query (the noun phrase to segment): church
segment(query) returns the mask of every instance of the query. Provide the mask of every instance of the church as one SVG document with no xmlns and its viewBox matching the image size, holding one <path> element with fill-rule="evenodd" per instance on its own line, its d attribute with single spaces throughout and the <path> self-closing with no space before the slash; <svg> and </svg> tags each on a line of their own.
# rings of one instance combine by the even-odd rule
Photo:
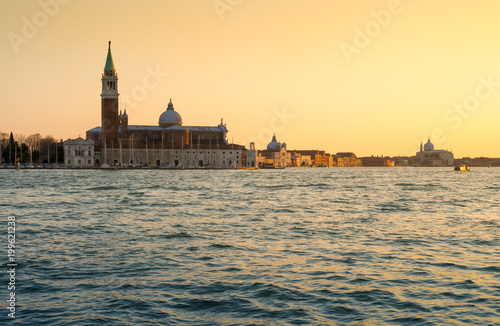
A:
<svg viewBox="0 0 500 326">
<path fill-rule="evenodd" d="M 219 125 L 213 126 L 184 126 L 181 115 L 175 110 L 171 99 L 164 111 L 160 113 L 157 125 L 129 125 L 129 116 L 126 110 L 119 110 L 118 78 L 111 53 L 111 42 L 109 42 L 107 57 L 102 77 L 101 110 L 101 126 L 86 131 L 86 138 L 94 142 L 95 165 L 134 167 L 143 166 L 147 167 L 194 168 L 202 167 L 207 168 L 240 168 L 246 164 L 245 158 L 246 150 L 243 145 L 230 144 L 227 140 L 228 131 L 222 119 Z"/>
<path fill-rule="evenodd" d="M 452 152 L 444 150 L 435 150 L 433 145 L 429 138 L 427 143 L 424 146 L 421 142 L 420 147 L 420 151 L 416 153 L 416 156 L 412 158 L 414 161 L 412 165 L 429 167 L 436 166 L 454 166 L 454 157 Z"/>
</svg>

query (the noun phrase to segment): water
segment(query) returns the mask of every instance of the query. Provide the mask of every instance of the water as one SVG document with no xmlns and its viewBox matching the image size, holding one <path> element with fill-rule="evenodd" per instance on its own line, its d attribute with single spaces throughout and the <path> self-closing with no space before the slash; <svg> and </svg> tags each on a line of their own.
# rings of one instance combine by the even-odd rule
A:
<svg viewBox="0 0 500 326">
<path fill-rule="evenodd" d="M 17 215 L 16 319 L 8 322 L 22 325 L 500 325 L 500 195 L 500 169 L 475 169 L 469 173 L 454 172 L 447 168 L 425 168 L 309 169 L 279 170 L 167 171 L 163 170 L 121 171 L 82 170 L 78 171 L 0 171 L 0 205 L 4 234 L 1 238 L 6 243 L 7 215 Z M 6 307 L 8 275 L 4 274 L 0 284 L 3 306 L 0 324 L 8 320 Z M 6 261 L 6 244 L 1 257 Z"/>
</svg>

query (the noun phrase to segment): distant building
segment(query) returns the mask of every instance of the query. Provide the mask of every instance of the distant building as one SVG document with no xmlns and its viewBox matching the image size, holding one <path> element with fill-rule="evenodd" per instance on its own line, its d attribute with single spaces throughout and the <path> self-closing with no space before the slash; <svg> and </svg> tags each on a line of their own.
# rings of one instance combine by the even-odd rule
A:
<svg viewBox="0 0 500 326">
<path fill-rule="evenodd" d="M 249 164 L 254 164 L 261 168 L 278 168 L 291 167 L 292 165 L 291 153 L 287 149 L 286 143 L 279 143 L 274 134 L 271 142 L 267 145 L 267 149 L 260 151 L 256 151 L 253 143 L 250 144 L 251 148 L 247 155 L 247 162 L 255 162 Z"/>
<path fill-rule="evenodd" d="M 181 167 L 242 167 L 245 163 L 245 146 L 230 144 L 227 140 L 227 128 L 223 122 L 215 126 L 184 126 L 180 114 L 175 110 L 171 99 L 168 104 L 167 109 L 159 115 L 158 125 L 129 125 L 129 116 L 125 108 L 123 112 L 119 108 L 118 80 L 109 44 L 104 72 L 102 76 L 101 111 L 101 125 L 87 131 L 86 138 L 95 142 L 95 165 L 150 166 Z"/>
<path fill-rule="evenodd" d="M 361 159 L 358 159 L 357 157 L 354 153 L 350 152 L 340 152 L 336 154 L 337 163 L 337 167 L 361 167 L 362 163 Z"/>
<path fill-rule="evenodd" d="M 301 162 L 301 166 L 327 167 L 331 167 L 335 166 L 334 158 L 330 154 L 320 150 L 292 150 L 291 153 L 296 157 L 300 157 Z"/>
<path fill-rule="evenodd" d="M 462 165 L 466 165 L 472 167 L 500 167 L 500 158 L 496 158 L 478 157 L 476 158 L 464 157 L 460 159 L 455 159 L 455 165 L 457 166 Z"/>
<path fill-rule="evenodd" d="M 394 161 L 392 160 L 388 157 L 376 157 L 373 156 L 369 157 L 364 157 L 360 158 L 362 162 L 362 166 L 365 167 L 390 167 L 394 166 Z"/>
<path fill-rule="evenodd" d="M 95 167 L 94 141 L 90 139 L 86 140 L 80 137 L 76 139 L 69 139 L 64 142 L 63 145 L 65 155 L 64 156 L 64 162 L 65 166 L 78 167 Z"/>
<path fill-rule="evenodd" d="M 393 157 L 392 159 L 394 166 L 399 167 L 408 167 L 409 165 L 410 158 L 406 156 L 396 156 L 398 157 Z"/>
<path fill-rule="evenodd" d="M 425 167 L 454 166 L 454 157 L 452 152 L 444 150 L 435 150 L 434 147 L 429 138 L 427 143 L 423 147 L 422 142 L 420 146 L 420 151 L 416 153 L 416 157 L 412 157 L 412 165 Z"/>
</svg>

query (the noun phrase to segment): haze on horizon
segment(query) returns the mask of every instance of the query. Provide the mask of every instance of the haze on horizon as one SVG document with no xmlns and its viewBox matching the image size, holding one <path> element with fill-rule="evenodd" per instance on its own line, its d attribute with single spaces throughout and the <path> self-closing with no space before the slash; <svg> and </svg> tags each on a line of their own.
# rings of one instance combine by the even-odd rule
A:
<svg viewBox="0 0 500 326">
<path fill-rule="evenodd" d="M 246 146 L 254 140 L 261 149 L 269 142 L 273 131 L 280 142 L 286 142 L 289 149 L 322 149 L 331 153 L 351 151 L 359 156 L 376 155 L 413 155 L 430 135 L 437 149 L 453 150 L 456 158 L 481 156 L 500 157 L 498 124 L 500 120 L 500 37 L 499 2 L 486 0 L 479 3 L 463 0 L 433 2 L 429 0 L 340 1 L 318 0 L 313 3 L 296 0 L 275 0 L 133 1 L 129 0 L 83 1 L 60 0 L 14 1 L 1 0 L 0 20 L 2 76 L 0 80 L 0 132 L 52 135 L 57 139 L 85 137 L 85 131 L 100 125 L 100 105 L 101 79 L 109 41 L 119 79 L 120 107 L 127 108 L 130 124 L 156 125 L 171 98 L 185 125 L 218 125 L 222 117 L 229 130 L 228 139 Z M 142 86 L 146 93 L 137 92 Z"/>
</svg>

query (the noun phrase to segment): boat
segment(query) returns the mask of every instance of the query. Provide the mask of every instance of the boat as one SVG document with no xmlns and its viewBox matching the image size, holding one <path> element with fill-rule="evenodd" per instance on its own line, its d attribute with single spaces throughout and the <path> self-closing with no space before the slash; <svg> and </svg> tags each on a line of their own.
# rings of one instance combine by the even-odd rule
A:
<svg viewBox="0 0 500 326">
<path fill-rule="evenodd" d="M 455 167 L 454 171 L 455 170 L 456 171 L 465 172 L 470 171 L 470 168 L 466 165 L 463 165 Z"/>
</svg>

